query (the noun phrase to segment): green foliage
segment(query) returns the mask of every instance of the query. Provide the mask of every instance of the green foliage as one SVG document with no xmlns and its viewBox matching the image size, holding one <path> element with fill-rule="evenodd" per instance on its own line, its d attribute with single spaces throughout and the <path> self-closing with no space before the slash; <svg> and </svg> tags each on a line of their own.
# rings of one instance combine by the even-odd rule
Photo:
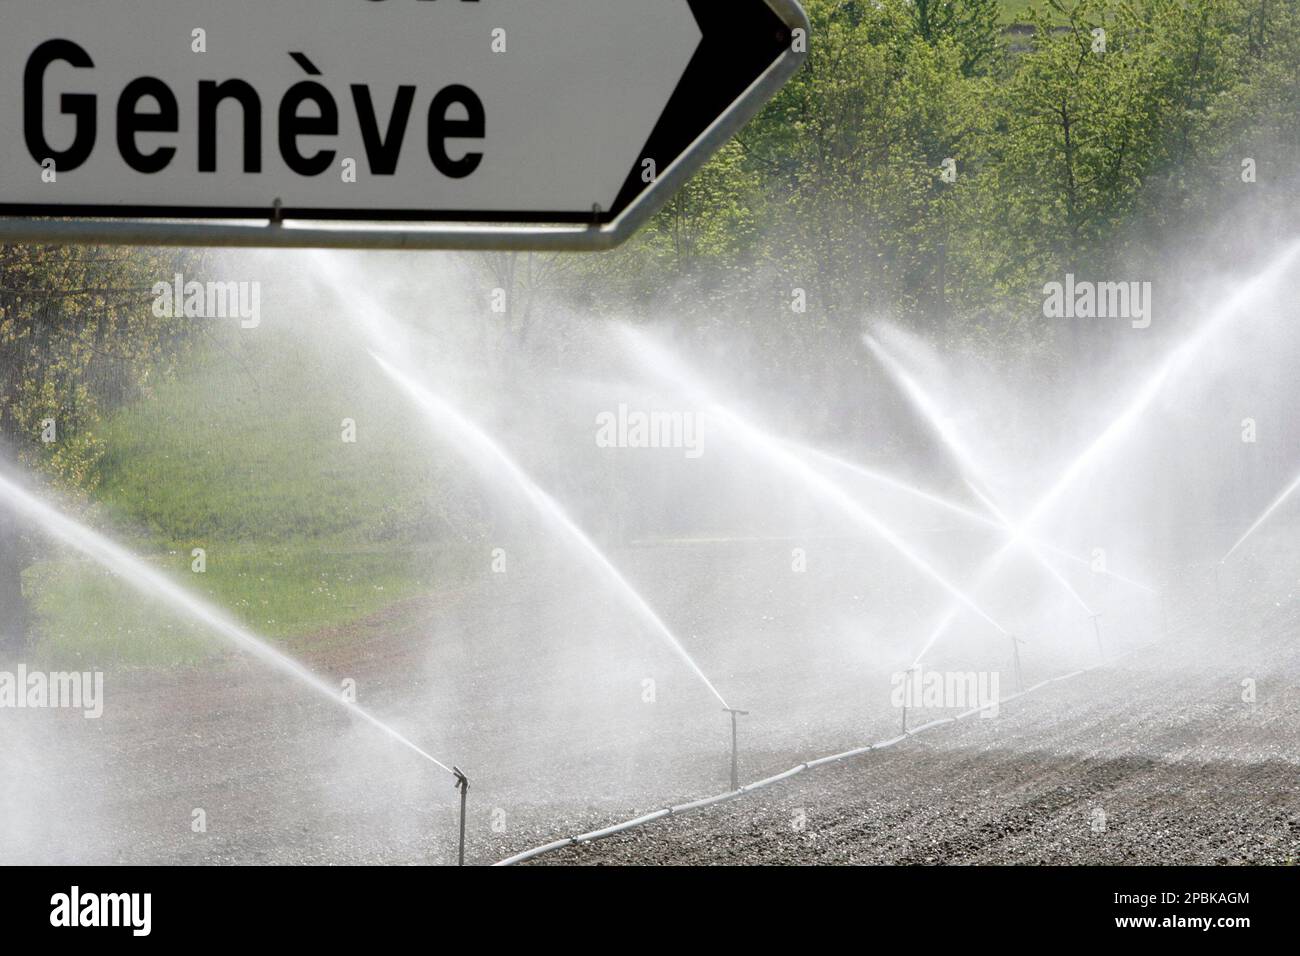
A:
<svg viewBox="0 0 1300 956">
<path fill-rule="evenodd" d="M 201 266 L 198 254 L 70 247 L 0 246 L 0 444 L 29 465 L 37 466 L 63 488 L 84 492 L 92 490 L 98 461 L 105 447 L 99 430 L 107 410 L 142 395 L 168 374 L 176 359 L 184 354 L 194 330 L 191 320 L 154 317 L 152 285 Z M 54 421 L 58 440 L 42 442 L 42 421 Z"/>
<path fill-rule="evenodd" d="M 1022 352 L 1043 348 L 1045 328 L 1035 320 L 1044 280 L 1067 269 L 1100 270 L 1131 260 L 1133 242 L 1155 248 L 1221 216 L 1242 200 L 1239 175 L 1243 157 L 1255 157 L 1268 176 L 1273 204 L 1295 200 L 1300 139 L 1300 33 L 1295 0 L 1045 0 L 1015 7 L 1014 19 L 1030 24 L 1033 34 L 1012 48 L 996 26 L 1000 10 L 983 0 L 806 0 L 812 30 L 807 66 L 626 252 L 586 267 L 585 276 L 600 276 L 605 293 L 635 308 L 690 311 L 711 322 L 721 306 L 719 286 L 744 299 L 755 332 L 781 345 L 774 351 L 798 363 L 803 348 L 825 354 L 829 336 L 854 341 L 862 323 L 880 315 L 907 323 L 941 324 L 957 339 L 993 336 Z M 795 287 L 805 288 L 811 308 L 794 335 L 778 309 Z M 948 159 L 957 179 L 942 176 Z"/>
<path fill-rule="evenodd" d="M 914 32 L 925 42 L 933 45 L 944 39 L 954 41 L 961 51 L 963 75 L 982 75 L 993 71 L 999 66 L 1001 48 L 999 41 L 1002 6 L 999 0 L 913 0 L 907 7 L 910 11 Z"/>
</svg>

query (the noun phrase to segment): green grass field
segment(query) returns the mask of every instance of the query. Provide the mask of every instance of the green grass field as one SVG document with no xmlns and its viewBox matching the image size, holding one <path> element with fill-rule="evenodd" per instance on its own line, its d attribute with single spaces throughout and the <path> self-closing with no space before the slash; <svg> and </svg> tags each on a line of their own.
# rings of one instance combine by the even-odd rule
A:
<svg viewBox="0 0 1300 956">
<path fill-rule="evenodd" d="M 260 633 L 295 647 L 322 629 L 356 620 L 413 595 L 436 589 L 463 579 L 470 545 L 434 543 L 447 530 L 439 506 L 443 475 L 437 454 L 387 392 L 375 392 L 347 360 L 327 360 L 311 343 L 259 329 L 256 349 L 241 355 L 208 350 L 148 397 L 118 412 L 104 434 L 107 447 L 91 523 Z M 34 656 L 48 665 L 91 661 L 97 666 L 157 665 L 197 661 L 221 649 L 99 567 L 58 552 L 30 569 L 24 581 L 36 611 Z M 201 575 L 191 569 L 192 549 L 204 548 L 207 568 Z M 345 417 L 357 422 L 356 444 L 341 440 Z"/>
<path fill-rule="evenodd" d="M 1036 5 L 1040 7 L 1044 6 L 1042 0 L 1001 0 L 1002 18 L 1004 23 L 1009 24 L 1025 22 L 1027 13 L 1031 7 Z"/>
<path fill-rule="evenodd" d="M 187 553 L 148 557 L 153 565 L 171 571 L 182 585 L 226 611 L 257 634 L 279 640 L 284 647 L 300 648 L 319 641 L 317 631 L 364 617 L 412 595 L 432 590 L 456 575 L 463 562 L 449 561 L 446 549 L 401 547 L 326 551 L 312 541 L 277 547 L 248 542 L 238 545 L 218 546 L 202 576 L 190 571 Z M 27 572 L 26 585 L 33 595 L 37 622 L 36 661 L 53 666 L 91 663 L 101 667 L 194 663 L 226 649 L 166 609 L 144 598 L 98 565 L 66 557 L 41 562 Z"/>
</svg>

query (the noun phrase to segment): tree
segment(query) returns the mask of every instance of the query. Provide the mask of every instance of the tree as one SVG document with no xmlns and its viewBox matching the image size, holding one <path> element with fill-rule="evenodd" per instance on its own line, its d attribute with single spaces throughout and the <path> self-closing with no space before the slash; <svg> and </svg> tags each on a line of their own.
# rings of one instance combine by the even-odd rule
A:
<svg viewBox="0 0 1300 956">
<path fill-rule="evenodd" d="M 998 0 L 912 0 L 910 6 L 915 32 L 928 43 L 935 44 L 944 39 L 953 40 L 961 50 L 961 69 L 965 76 L 987 75 L 997 70 L 1002 62 L 1003 45 L 1001 41 L 1001 6 Z"/>
<path fill-rule="evenodd" d="M 90 247 L 53 247 L 0 245 L 0 467 L 28 466 L 65 491 L 85 496 L 96 487 L 96 466 L 103 449 L 97 431 L 106 411 L 143 393 L 153 378 L 168 371 L 198 327 L 189 319 L 155 317 L 152 308 L 154 282 L 171 282 L 175 273 L 194 272 L 202 258 L 191 252 L 130 251 Z M 21 590 L 21 574 L 29 556 L 15 517 L 0 501 L 0 641 L 18 642 L 25 631 L 28 614 Z"/>
</svg>

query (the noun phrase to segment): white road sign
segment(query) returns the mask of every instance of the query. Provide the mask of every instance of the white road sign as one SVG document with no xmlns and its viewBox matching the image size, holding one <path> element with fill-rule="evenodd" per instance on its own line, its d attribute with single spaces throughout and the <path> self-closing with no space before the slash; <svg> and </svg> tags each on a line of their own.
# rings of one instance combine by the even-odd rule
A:
<svg viewBox="0 0 1300 956">
<path fill-rule="evenodd" d="M 790 0 L 303 0 L 3 0 L 0 4 L 0 217 L 334 220 L 570 224 L 616 232 L 620 241 L 781 84 L 802 58 L 803 14 Z"/>
</svg>

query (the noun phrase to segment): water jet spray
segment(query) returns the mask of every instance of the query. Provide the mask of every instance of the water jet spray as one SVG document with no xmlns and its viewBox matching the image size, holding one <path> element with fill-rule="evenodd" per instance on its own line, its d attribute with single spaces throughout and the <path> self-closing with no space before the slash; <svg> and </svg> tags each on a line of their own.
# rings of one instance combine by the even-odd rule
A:
<svg viewBox="0 0 1300 956">
<path fill-rule="evenodd" d="M 666 643 L 724 708 L 728 703 L 670 628 L 614 564 L 558 503 L 485 430 L 397 364 L 396 349 L 390 346 L 385 357 L 371 350 L 370 356 L 382 370 L 419 409 L 444 438 L 449 434 L 456 438 L 455 446 L 489 477 L 506 481 L 517 490 L 589 566 L 593 567 L 649 630 Z M 354 284 L 348 284 L 330 257 L 319 254 L 313 259 L 317 279 L 350 307 L 350 317 L 376 342 L 392 343 L 399 340 L 396 327 L 374 300 L 358 292 Z"/>
<path fill-rule="evenodd" d="M 870 334 L 863 336 L 863 341 L 889 376 L 938 439 L 951 458 L 970 491 L 975 495 L 1007 534 L 1011 544 L 1021 546 L 1040 566 L 1088 614 L 1091 610 L 1080 594 L 1069 582 L 1045 557 L 1026 529 L 1013 522 L 982 487 L 988 484 L 973 454 L 945 418 L 938 404 L 903 367 L 901 362 L 889 352 Z"/>
<path fill-rule="evenodd" d="M 836 507 L 861 527 L 887 542 L 916 569 L 948 593 L 954 600 L 1002 634 L 1007 630 L 967 594 L 955 585 L 880 517 L 865 508 L 839 485 L 811 466 L 783 440 L 772 435 L 721 405 L 696 384 L 701 378 L 635 330 L 625 327 L 623 331 L 634 347 L 639 360 L 662 378 L 669 380 L 753 453 L 767 459 L 772 466 L 794 477 L 822 500 Z"/>
<path fill-rule="evenodd" d="M 224 613 L 201 599 L 120 545 L 68 516 L 23 488 L 0 475 L 0 494 L 20 514 L 25 515 L 51 536 L 87 556 L 148 598 L 159 600 L 189 620 L 201 625 L 281 672 L 286 674 L 380 730 L 390 738 L 450 774 L 453 770 L 389 725 L 341 694 L 323 679 L 300 662 L 234 622 Z"/>
<path fill-rule="evenodd" d="M 1167 382 L 1185 369 L 1200 353 L 1225 323 L 1249 304 L 1253 298 L 1283 277 L 1291 263 L 1300 253 L 1300 241 L 1292 244 L 1239 289 L 1206 320 L 1193 336 L 1171 352 L 1152 372 L 1132 396 L 1129 403 L 1066 467 L 1019 524 L 1027 532 L 1046 514 L 1053 509 L 1062 496 L 1140 421 L 1143 414 L 1153 404 Z M 971 588 L 975 594 L 995 576 L 1015 544 L 1009 541 L 985 561 Z M 916 658 L 919 663 L 956 617 L 957 606 L 951 605 Z"/>
<path fill-rule="evenodd" d="M 464 440 L 457 446 L 472 448 L 487 461 L 497 466 L 537 509 L 614 588 L 617 593 L 664 642 L 669 645 L 724 708 L 729 705 L 701 668 L 662 619 L 592 540 L 569 516 L 554 498 L 548 494 L 485 432 L 445 401 L 372 351 L 371 356 L 383 371 L 432 419 L 451 430 Z"/>
<path fill-rule="evenodd" d="M 1294 479 L 1273 501 L 1220 560 L 1219 565 L 1223 565 L 1252 535 L 1300 486 L 1300 473 Z M 1216 570 L 1216 591 L 1217 589 L 1217 568 Z"/>
<path fill-rule="evenodd" d="M 1144 412 L 1153 404 L 1167 382 L 1183 371 L 1204 349 L 1224 324 L 1247 306 L 1255 297 L 1285 276 L 1292 262 L 1300 253 L 1300 240 L 1291 244 L 1266 267 L 1245 283 L 1205 321 L 1195 333 L 1161 362 L 1135 392 L 1127 406 L 1066 467 L 1020 523 L 1027 532 L 1056 505 L 1060 498 L 1139 422 Z M 995 576 L 1015 544 L 1010 541 L 987 559 L 970 591 L 976 592 Z M 918 661 L 926 654 L 956 617 L 956 607 L 951 605 L 917 657 Z"/>
<path fill-rule="evenodd" d="M 916 486 L 882 471 L 864 466 L 810 446 L 787 440 L 786 445 L 799 453 L 910 496 L 960 517 L 972 524 L 992 529 L 1012 537 L 1008 524 L 988 514 L 981 513 L 943 496 Z M 1022 527 L 1014 530 L 1027 545 L 1047 551 L 1073 563 L 1152 595 L 1157 593 L 1154 587 L 1107 568 L 1095 568 L 1092 561 L 1030 534 Z"/>
</svg>

